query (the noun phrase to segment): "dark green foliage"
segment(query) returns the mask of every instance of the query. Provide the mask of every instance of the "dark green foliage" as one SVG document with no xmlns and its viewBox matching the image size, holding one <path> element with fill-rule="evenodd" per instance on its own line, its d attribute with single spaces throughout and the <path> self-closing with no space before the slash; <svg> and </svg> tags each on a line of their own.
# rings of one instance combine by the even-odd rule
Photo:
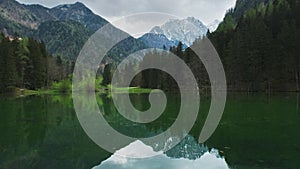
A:
<svg viewBox="0 0 300 169">
<path fill-rule="evenodd" d="M 236 5 L 234 9 L 234 13 L 233 14 L 234 18 L 238 19 L 244 15 L 246 14 L 249 9 L 254 9 L 262 5 L 262 4 L 266 4 L 273 1 L 274 0 L 237 0 Z"/>
<path fill-rule="evenodd" d="M 0 78 L 1 82 L 0 87 L 0 91 L 7 91 L 12 89 L 15 88 L 16 83 L 17 79 L 16 64 L 16 58 L 14 54 L 14 45 L 10 42 L 8 38 L 7 38 L 3 36 L 5 35 L 1 34 L 0 51 Z"/>
<path fill-rule="evenodd" d="M 229 11 L 224 20 L 216 31 L 208 35 L 218 51 L 223 62 L 227 76 L 228 85 L 230 89 L 237 90 L 260 91 L 270 90 L 283 91 L 294 91 L 299 90 L 299 69 L 300 65 L 299 58 L 299 49 L 300 41 L 299 20 L 300 2 L 295 0 L 254 1 L 238 0 L 234 11 Z M 232 26 L 232 22 L 228 22 L 228 20 L 235 21 L 237 26 Z"/>
<path fill-rule="evenodd" d="M 58 56 L 55 62 L 53 57 L 47 55 L 45 46 L 43 42 L 39 42 L 31 38 L 17 38 L 13 39 L 6 37 L 3 33 L 0 36 L 0 92 L 13 92 L 15 88 L 19 88 L 38 89 L 49 86 L 54 80 L 62 80 L 62 78 L 67 78 L 63 75 L 70 74 L 68 73 L 72 71 L 66 69 L 66 65 Z"/>
<path fill-rule="evenodd" d="M 35 89 L 40 88 L 45 85 L 46 71 L 47 65 L 46 67 L 46 62 L 47 54 L 46 56 L 44 52 L 42 52 L 42 49 L 39 43 L 33 39 L 31 38 L 29 38 L 28 48 L 29 50 L 29 62 L 25 71 L 25 76 L 24 78 L 27 83 L 26 82 L 25 87 L 31 89 Z"/>
</svg>

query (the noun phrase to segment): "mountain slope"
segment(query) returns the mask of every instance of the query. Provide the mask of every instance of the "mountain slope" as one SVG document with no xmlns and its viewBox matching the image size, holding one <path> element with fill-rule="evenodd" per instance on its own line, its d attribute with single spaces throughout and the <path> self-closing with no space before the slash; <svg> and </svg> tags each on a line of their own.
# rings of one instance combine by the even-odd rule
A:
<svg viewBox="0 0 300 169">
<path fill-rule="evenodd" d="M 39 23 L 51 20 L 56 20 L 58 19 L 54 16 L 53 15 L 50 11 L 50 9 L 40 5 L 36 4 L 32 5 L 25 5 L 26 8 L 34 15 L 35 15 L 35 17 L 39 19 Z"/>
<path fill-rule="evenodd" d="M 214 20 L 213 22 L 207 25 L 207 29 L 208 28 L 210 32 L 214 32 L 218 27 L 221 21 L 218 20 Z"/>
<path fill-rule="evenodd" d="M 83 4 L 78 2 L 73 4 L 64 4 L 50 9 L 39 5 L 27 5 L 21 4 L 14 0 L 0 0 L 0 30 L 6 34 L 13 35 L 17 33 L 21 36 L 29 36 L 44 41 L 49 52 L 54 55 L 61 55 L 64 60 L 70 60 L 74 61 L 78 55 L 80 50 L 88 38 L 96 31 L 104 25 L 108 23 L 106 20 L 95 14 Z M 135 39 L 131 37 L 117 45 L 110 51 L 111 60 L 118 62 L 130 52 L 134 51 L 140 48 L 144 48 L 145 44 L 139 40 Z"/>
<path fill-rule="evenodd" d="M 47 48 L 50 53 L 54 53 L 57 55 L 64 56 L 64 59 L 69 60 L 75 60 L 80 51 L 80 46 L 83 46 L 86 41 L 89 37 L 91 33 L 88 29 L 87 29 L 81 24 L 77 22 L 69 20 L 70 21 L 51 21 L 43 22 L 39 27 L 36 34 L 38 37 L 42 37 L 42 38 L 45 43 Z"/>
<path fill-rule="evenodd" d="M 51 21 L 60 20 L 72 20 L 78 22 L 82 24 L 87 28 L 94 31 L 98 30 L 99 28 L 108 23 L 106 20 L 95 14 L 88 8 L 84 4 L 77 2 L 74 4 L 70 4 L 60 5 L 56 7 L 50 9 L 39 5 L 27 5 L 21 4 L 14 0 L 0 0 L 0 12 L 1 10 L 0 17 L 6 19 L 12 21 L 17 24 L 20 24 L 28 28 L 37 30 L 40 24 L 46 21 L 53 20 Z"/>
<path fill-rule="evenodd" d="M 40 22 L 39 18 L 34 15 L 26 6 L 21 4 L 16 1 L 12 0 L 1 0 L 0 3 L 0 17 L 7 20 L 17 23 L 31 29 L 37 29 L 38 26 Z"/>
<path fill-rule="evenodd" d="M 58 6 L 51 9 L 38 5 L 27 5 L 21 4 L 14 0 L 0 0 L 0 31 L 2 31 L 6 34 L 13 35 L 16 33 L 22 36 L 34 37 L 45 42 L 48 50 L 51 54 L 60 55 L 65 59 L 70 59 L 74 60 L 78 54 L 79 51 L 90 35 L 104 25 L 108 23 L 106 20 L 95 14 L 81 3 L 78 3 Z"/>
</svg>

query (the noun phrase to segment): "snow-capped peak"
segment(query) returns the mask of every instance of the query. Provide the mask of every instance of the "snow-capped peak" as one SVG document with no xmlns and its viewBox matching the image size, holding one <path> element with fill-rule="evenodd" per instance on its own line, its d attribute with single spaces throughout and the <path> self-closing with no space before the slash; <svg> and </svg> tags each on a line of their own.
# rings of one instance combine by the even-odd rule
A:
<svg viewBox="0 0 300 169">
<path fill-rule="evenodd" d="M 166 36 L 169 40 L 178 41 L 180 41 L 185 44 L 189 46 L 193 43 L 196 39 L 206 35 L 208 28 L 199 20 L 193 17 L 189 17 L 185 19 L 173 19 L 168 21 L 164 24 L 161 26 L 156 26 L 149 32 L 151 33 L 158 34 L 162 34 Z"/>
</svg>

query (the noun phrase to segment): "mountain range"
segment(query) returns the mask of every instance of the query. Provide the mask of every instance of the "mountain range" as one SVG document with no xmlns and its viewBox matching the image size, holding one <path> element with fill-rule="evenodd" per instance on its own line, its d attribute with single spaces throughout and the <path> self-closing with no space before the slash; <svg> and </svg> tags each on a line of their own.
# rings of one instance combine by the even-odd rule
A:
<svg viewBox="0 0 300 169">
<path fill-rule="evenodd" d="M 160 48 L 162 49 L 164 45 L 168 50 L 171 46 L 177 46 L 179 42 L 183 42 L 183 49 L 185 49 L 191 45 L 195 40 L 204 36 L 205 36 L 208 31 L 212 32 L 216 30 L 220 22 L 219 20 L 216 20 L 206 26 L 199 20 L 193 17 L 188 17 L 184 19 L 173 19 L 168 21 L 162 25 L 153 27 L 150 32 L 144 35 L 140 38 L 138 38 L 144 42 L 144 43 L 150 47 L 155 48 Z"/>
<path fill-rule="evenodd" d="M 52 21 L 62 21 L 71 20 L 83 24 L 88 30 L 95 31 L 107 23 L 109 23 L 106 20 L 95 14 L 83 4 L 77 1 L 75 4 L 62 5 L 52 8 L 47 8 L 40 5 L 27 5 L 21 4 L 14 0 L 0 0 L 0 9 L 1 11 L 0 16 L 2 20 L 7 21 L 2 23 L 1 28 L 6 29 L 10 33 L 15 33 L 11 31 L 15 31 L 26 34 L 30 33 L 23 30 L 31 30 L 31 33 L 34 32 L 33 30 L 37 30 L 42 23 Z"/>
<path fill-rule="evenodd" d="M 13 0 L 0 0 L 0 30 L 6 34 L 15 36 L 16 32 L 20 36 L 29 36 L 41 40 L 45 43 L 49 53 L 55 55 L 61 55 L 64 60 L 69 60 L 74 61 L 78 55 L 82 47 L 87 40 L 93 33 L 104 25 L 109 22 L 95 14 L 83 4 L 79 2 L 72 4 L 59 5 L 53 8 L 47 8 L 40 5 L 25 5 Z M 115 47 L 120 49 L 112 49 L 110 55 L 113 59 L 119 61 L 123 59 L 119 56 L 125 56 L 130 53 L 133 52 L 139 48 L 144 48 L 146 47 L 144 43 L 130 36 L 127 41 L 124 41 Z M 124 49 L 124 44 L 128 45 L 132 47 Z M 119 51 L 117 53 L 113 51 Z M 117 29 L 115 30 L 122 31 Z"/>
</svg>

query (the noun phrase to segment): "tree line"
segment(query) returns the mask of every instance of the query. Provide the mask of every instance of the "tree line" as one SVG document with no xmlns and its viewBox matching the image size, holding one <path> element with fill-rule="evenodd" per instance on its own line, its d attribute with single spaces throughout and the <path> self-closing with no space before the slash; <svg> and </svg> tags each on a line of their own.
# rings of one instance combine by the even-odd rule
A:
<svg viewBox="0 0 300 169">
<path fill-rule="evenodd" d="M 51 86 L 52 82 L 61 80 L 66 78 L 70 73 L 72 69 L 72 65 L 70 63 L 62 61 L 60 56 L 54 57 L 48 54 L 45 47 L 44 43 L 27 37 L 21 38 L 17 36 L 14 38 L 5 36 L 2 32 L 0 35 L 0 92 L 13 92 L 17 88 L 23 88 L 36 90 L 42 88 L 47 88 Z"/>
<path fill-rule="evenodd" d="M 171 58 L 177 56 L 184 61 L 186 65 L 190 68 L 196 79 L 198 83 L 202 87 L 206 87 L 210 85 L 206 71 L 199 57 L 195 54 L 191 48 L 187 48 L 184 52 L 183 47 L 183 43 L 179 42 L 178 46 L 173 46 L 168 50 L 164 45 L 163 50 L 157 50 L 155 49 L 145 54 L 141 62 L 138 64 L 131 62 L 128 63 L 124 68 L 120 70 L 119 74 L 122 76 L 120 79 L 121 80 L 117 85 L 121 87 L 127 87 L 123 82 L 122 77 L 125 79 L 128 74 L 137 74 L 131 82 L 130 86 L 133 87 L 139 86 L 137 87 L 156 89 L 162 89 L 166 91 L 172 91 L 179 90 L 177 83 L 173 77 L 166 72 L 156 69 L 149 69 L 139 72 L 138 73 L 139 67 L 143 67 L 148 64 L 156 62 L 158 60 L 161 67 L 167 67 L 171 68 L 172 73 L 173 72 L 183 80 L 184 80 L 184 83 L 189 83 L 190 80 L 182 70 L 182 68 Z M 111 64 L 107 64 L 104 69 L 103 80 L 103 85 L 111 84 L 111 77 L 115 69 Z"/>
</svg>

